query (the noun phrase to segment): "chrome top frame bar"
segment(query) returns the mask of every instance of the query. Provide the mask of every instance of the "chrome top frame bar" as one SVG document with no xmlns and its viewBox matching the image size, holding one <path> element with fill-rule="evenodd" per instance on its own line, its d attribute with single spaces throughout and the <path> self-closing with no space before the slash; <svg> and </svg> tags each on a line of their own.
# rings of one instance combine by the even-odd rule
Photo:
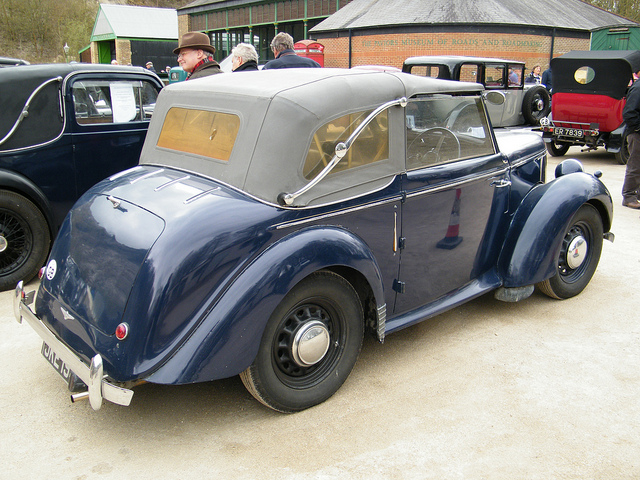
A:
<svg viewBox="0 0 640 480">
<path fill-rule="evenodd" d="M 294 200 L 311 189 L 326 177 L 346 154 L 353 143 L 371 121 L 379 114 L 390 107 L 398 105 L 405 108 L 407 104 L 407 97 L 402 97 L 388 102 L 378 107 L 370 114 L 364 120 L 349 137 L 345 142 L 340 142 L 336 144 L 333 158 L 315 178 L 299 190 L 293 193 L 281 193 L 278 197 L 278 202 L 282 205 L 289 206 L 293 204 Z"/>
</svg>

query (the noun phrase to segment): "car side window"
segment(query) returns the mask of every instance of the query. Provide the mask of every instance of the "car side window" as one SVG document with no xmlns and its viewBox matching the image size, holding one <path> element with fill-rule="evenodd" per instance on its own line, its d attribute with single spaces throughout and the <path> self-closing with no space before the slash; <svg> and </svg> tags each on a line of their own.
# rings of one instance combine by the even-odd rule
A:
<svg viewBox="0 0 640 480">
<path fill-rule="evenodd" d="M 485 81 L 484 83 L 486 88 L 505 88 L 503 77 L 504 79 L 504 72 L 505 68 L 504 65 L 485 65 Z"/>
<path fill-rule="evenodd" d="M 483 101 L 479 95 L 469 96 L 436 95 L 428 97 L 411 99 L 406 108 L 406 147 L 407 169 L 409 170 L 448 163 L 458 160 L 493 154 L 495 150 L 487 120 Z"/>
<path fill-rule="evenodd" d="M 479 77 L 479 72 L 480 70 L 478 65 L 474 64 L 463 64 L 460 68 L 460 76 L 459 80 L 461 81 L 472 82 L 476 83 L 482 81 Z"/>
<path fill-rule="evenodd" d="M 153 112 L 157 97 L 157 90 L 151 83 L 143 80 L 97 80 L 90 79 L 73 82 L 72 93 L 76 122 L 81 125 L 121 123 L 149 120 Z"/>
<path fill-rule="evenodd" d="M 414 75 L 426 77 L 437 78 L 448 78 L 442 66 L 436 65 L 415 65 L 411 67 L 410 73 Z"/>
<path fill-rule="evenodd" d="M 303 169 L 303 176 L 309 180 L 316 176 L 333 158 L 336 144 L 347 140 L 354 131 L 372 111 L 365 111 L 342 116 L 327 123 L 321 127 L 314 133 L 310 147 L 307 154 Z M 331 172 L 331 174 L 357 167 L 378 162 L 389 158 L 389 132 L 387 111 L 385 110 L 374 118 L 363 130 L 340 161 Z"/>
<path fill-rule="evenodd" d="M 520 65 L 514 65 L 510 64 L 508 67 L 508 83 L 509 87 L 518 87 L 522 86 L 523 82 L 524 74 L 523 76 L 524 70 L 524 66 Z"/>
</svg>

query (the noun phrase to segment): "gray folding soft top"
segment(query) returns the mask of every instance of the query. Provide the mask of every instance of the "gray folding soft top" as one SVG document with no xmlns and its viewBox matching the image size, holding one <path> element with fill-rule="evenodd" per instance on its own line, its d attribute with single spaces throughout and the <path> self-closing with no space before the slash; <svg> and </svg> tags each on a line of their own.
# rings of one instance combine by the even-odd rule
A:
<svg viewBox="0 0 640 480">
<path fill-rule="evenodd" d="M 285 69 L 254 72 L 225 73 L 171 85 L 162 90 L 157 102 L 140 163 L 171 166 L 210 177 L 228 184 L 270 203 L 276 203 L 279 193 L 296 191 L 309 182 L 301 173 L 314 132 L 330 120 L 350 113 L 372 110 L 391 100 L 423 94 L 468 92 L 479 94 L 483 86 L 469 83 L 441 81 L 402 73 L 336 69 Z M 171 107 L 193 108 L 235 114 L 240 118 L 240 129 L 228 162 L 159 147 L 157 143 L 165 116 Z M 383 186 L 395 175 L 404 171 L 404 111 L 400 106 L 389 109 L 390 144 L 388 160 L 368 166 L 364 169 L 355 168 L 327 178 L 299 200 L 298 205 L 336 201 L 347 196 L 359 195 Z"/>
</svg>

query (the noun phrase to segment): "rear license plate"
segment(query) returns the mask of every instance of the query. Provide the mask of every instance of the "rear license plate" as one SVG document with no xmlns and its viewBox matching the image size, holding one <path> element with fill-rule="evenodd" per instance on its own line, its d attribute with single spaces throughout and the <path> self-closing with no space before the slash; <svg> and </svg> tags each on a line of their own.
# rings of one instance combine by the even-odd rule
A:
<svg viewBox="0 0 640 480">
<path fill-rule="evenodd" d="M 73 373 L 64 362 L 44 341 L 43 343 L 41 353 L 45 358 L 57 372 L 61 375 L 64 380 L 68 382 L 73 375 Z"/>
<path fill-rule="evenodd" d="M 572 129 L 556 127 L 554 130 L 554 134 L 558 136 L 565 136 L 577 138 L 581 138 L 584 137 L 584 131 L 579 129 Z"/>
</svg>

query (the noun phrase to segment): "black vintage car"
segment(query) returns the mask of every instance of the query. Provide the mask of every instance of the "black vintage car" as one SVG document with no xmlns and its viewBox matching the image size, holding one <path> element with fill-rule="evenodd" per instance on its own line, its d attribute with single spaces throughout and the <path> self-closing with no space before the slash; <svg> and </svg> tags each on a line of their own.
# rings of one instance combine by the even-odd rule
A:
<svg viewBox="0 0 640 480">
<path fill-rule="evenodd" d="M 137 164 L 158 93 L 163 85 L 157 76 L 142 68 L 81 64 L 43 64 L 0 69 L 0 289 L 13 288 L 19 280 L 31 279 L 45 263 L 53 239 L 66 214 L 81 194 L 102 179 Z"/>
<path fill-rule="evenodd" d="M 550 153 L 554 156 L 563 156 L 572 145 L 580 146 L 589 151 L 603 146 L 607 152 L 613 153 L 619 164 L 626 164 L 629 157 L 628 146 L 626 140 L 628 132 L 622 117 L 628 87 L 633 79 L 633 73 L 640 70 L 640 51 L 634 50 L 625 51 L 573 51 L 552 60 L 551 65 L 553 73 L 553 102 L 551 114 L 548 118 L 542 119 L 543 138 Z"/>
</svg>

